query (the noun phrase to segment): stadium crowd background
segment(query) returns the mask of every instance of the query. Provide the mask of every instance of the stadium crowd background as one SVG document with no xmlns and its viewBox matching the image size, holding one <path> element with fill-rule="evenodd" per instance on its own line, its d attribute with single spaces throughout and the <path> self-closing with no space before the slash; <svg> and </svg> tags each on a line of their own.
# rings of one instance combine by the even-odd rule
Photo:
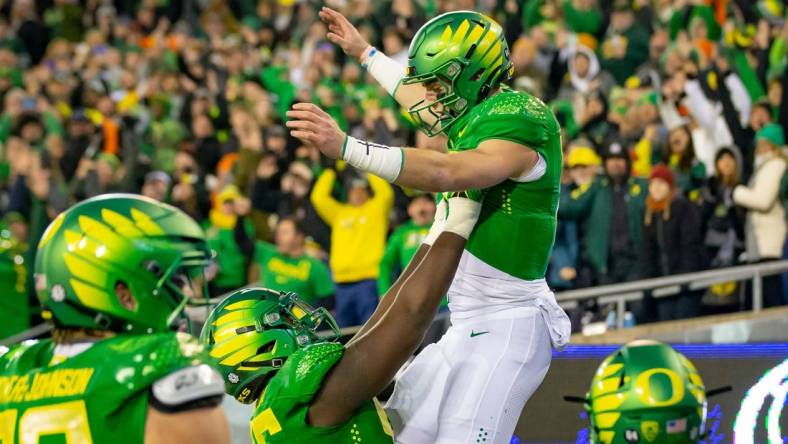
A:
<svg viewBox="0 0 788 444">
<path fill-rule="evenodd" d="M 0 0 L 0 211 L 3 225 L 0 231 L 0 338 L 18 332 L 38 321 L 32 272 L 36 244 L 48 222 L 73 203 L 106 192 L 136 192 L 178 206 L 203 224 L 218 258 L 210 286 L 213 296 L 258 280 L 268 287 L 296 290 L 310 302 L 334 308 L 341 326 L 362 323 L 379 298 L 417 248 L 435 213 L 432 198 L 355 172 L 292 139 L 282 125 L 285 112 L 294 101 L 313 101 L 328 111 L 350 135 L 389 145 L 441 146 L 441 137 L 430 139 L 416 130 L 400 108 L 360 67 L 327 41 L 316 11 L 325 4 L 345 13 L 369 41 L 405 66 L 410 38 L 427 19 L 448 10 L 475 9 L 493 16 L 505 29 L 514 65 L 513 88 L 534 93 L 552 106 L 563 128 L 566 171 L 562 187 L 558 235 L 547 279 L 556 290 L 606 284 L 785 257 L 787 180 L 785 155 L 787 26 L 784 5 L 779 0 L 395 0 L 391 1 L 201 0 Z M 746 309 L 746 290 L 733 283 L 702 292 L 688 291 L 632 308 L 638 323 Z M 765 305 L 787 303 L 780 276 L 764 279 Z M 577 313 L 578 325 L 605 314 L 604 307 L 585 307 Z"/>
</svg>

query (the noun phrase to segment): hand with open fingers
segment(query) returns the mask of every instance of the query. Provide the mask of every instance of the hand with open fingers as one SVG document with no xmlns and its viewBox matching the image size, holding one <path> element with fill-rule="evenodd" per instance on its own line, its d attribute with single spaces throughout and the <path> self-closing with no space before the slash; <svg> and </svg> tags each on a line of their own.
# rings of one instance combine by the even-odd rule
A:
<svg viewBox="0 0 788 444">
<path fill-rule="evenodd" d="M 327 25 L 329 31 L 326 37 L 333 43 L 341 47 L 346 54 L 358 59 L 370 45 L 361 35 L 354 25 L 352 25 L 344 15 L 328 7 L 324 7 L 319 11 L 319 16 L 323 22 Z"/>
<path fill-rule="evenodd" d="M 285 125 L 290 129 L 290 134 L 307 145 L 316 147 L 327 157 L 334 159 L 341 157 L 344 143 L 347 136 L 338 126 L 332 117 L 315 104 L 309 103 L 296 103 L 291 110 L 286 113 L 288 120 Z"/>
</svg>

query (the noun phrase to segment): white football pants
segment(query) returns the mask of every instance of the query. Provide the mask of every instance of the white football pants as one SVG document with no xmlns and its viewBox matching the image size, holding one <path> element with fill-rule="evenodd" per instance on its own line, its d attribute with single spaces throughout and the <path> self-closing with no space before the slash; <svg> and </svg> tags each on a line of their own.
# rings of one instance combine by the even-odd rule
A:
<svg viewBox="0 0 788 444">
<path fill-rule="evenodd" d="M 395 441 L 400 444 L 463 444 L 467 443 L 508 444 L 526 402 L 541 383 L 549 367 L 552 355 L 551 336 L 540 309 L 536 307 L 518 307 L 508 310 L 462 320 L 455 320 L 440 341 L 425 348 L 402 374 L 387 405 L 386 410 L 395 432 Z"/>
</svg>

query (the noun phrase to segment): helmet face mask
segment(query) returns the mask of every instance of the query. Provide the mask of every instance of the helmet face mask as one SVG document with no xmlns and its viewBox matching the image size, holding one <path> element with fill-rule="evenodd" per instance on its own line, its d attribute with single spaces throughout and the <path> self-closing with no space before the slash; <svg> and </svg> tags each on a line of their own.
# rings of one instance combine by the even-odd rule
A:
<svg viewBox="0 0 788 444">
<path fill-rule="evenodd" d="M 405 78 L 402 84 L 418 84 L 427 85 L 433 82 L 438 82 L 443 92 L 436 100 L 428 102 L 426 98 L 410 107 L 408 111 L 411 117 L 428 136 L 432 137 L 448 130 L 454 122 L 462 116 L 468 110 L 468 101 L 457 94 L 455 83 L 457 78 L 462 71 L 462 61 L 454 60 L 446 63 L 433 72 Z M 432 119 L 425 119 L 421 117 L 424 112 L 428 113 Z M 439 106 L 440 111 L 436 110 Z"/>
<path fill-rule="evenodd" d="M 331 315 L 323 308 L 313 308 L 294 293 L 283 293 L 261 288 L 247 288 L 232 293 L 213 309 L 205 323 L 200 339 L 210 349 L 210 354 L 218 363 L 217 367 L 224 377 L 226 392 L 242 403 L 252 403 L 257 399 L 268 382 L 284 364 L 288 357 L 297 350 L 308 345 L 339 338 L 339 329 Z M 328 326 L 330 330 L 328 336 L 317 333 L 320 326 Z"/>
<path fill-rule="evenodd" d="M 173 207 L 138 195 L 108 194 L 81 202 L 60 215 L 48 227 L 39 244 L 35 268 L 36 292 L 44 310 L 43 315 L 61 329 L 92 329 L 134 334 L 166 331 L 185 326 L 183 310 L 190 298 L 201 293 L 194 290 L 194 284 L 205 281 L 203 271 L 212 259 L 202 229 L 188 215 Z"/>
</svg>

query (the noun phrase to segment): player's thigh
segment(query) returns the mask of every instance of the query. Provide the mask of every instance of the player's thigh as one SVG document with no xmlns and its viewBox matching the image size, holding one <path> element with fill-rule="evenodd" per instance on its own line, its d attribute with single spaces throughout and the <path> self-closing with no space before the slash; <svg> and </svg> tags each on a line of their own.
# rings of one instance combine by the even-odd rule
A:
<svg viewBox="0 0 788 444">
<path fill-rule="evenodd" d="M 451 378 L 447 383 L 446 394 L 440 414 L 439 434 L 438 441 L 453 442 L 494 442 L 508 442 L 525 403 L 542 381 L 549 366 L 552 352 L 549 335 L 540 312 L 535 309 L 533 315 L 511 319 L 484 321 L 461 326 L 468 337 L 454 345 L 455 349 L 446 351 L 452 366 Z"/>
<path fill-rule="evenodd" d="M 394 390 L 386 405 L 386 411 L 395 433 L 396 442 L 412 444 L 433 443 L 437 432 L 438 417 L 446 389 L 444 384 L 451 379 L 451 370 L 442 350 L 447 339 L 448 333 L 437 343 L 430 344 L 423 349 L 397 378 Z"/>
</svg>

